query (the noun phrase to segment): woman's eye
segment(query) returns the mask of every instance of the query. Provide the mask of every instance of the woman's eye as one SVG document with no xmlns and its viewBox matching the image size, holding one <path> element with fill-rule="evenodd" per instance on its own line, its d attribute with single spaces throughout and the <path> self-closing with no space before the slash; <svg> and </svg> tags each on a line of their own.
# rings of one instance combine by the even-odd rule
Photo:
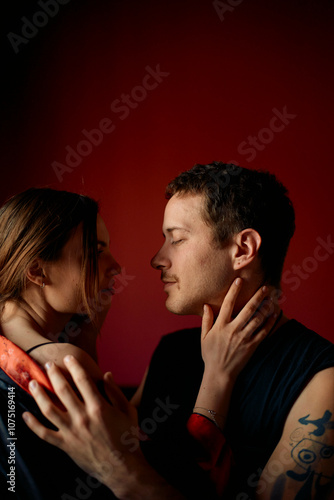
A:
<svg viewBox="0 0 334 500">
<path fill-rule="evenodd" d="M 181 238 L 180 240 L 174 241 L 171 242 L 172 245 L 176 245 L 182 242 L 183 241 Z"/>
</svg>

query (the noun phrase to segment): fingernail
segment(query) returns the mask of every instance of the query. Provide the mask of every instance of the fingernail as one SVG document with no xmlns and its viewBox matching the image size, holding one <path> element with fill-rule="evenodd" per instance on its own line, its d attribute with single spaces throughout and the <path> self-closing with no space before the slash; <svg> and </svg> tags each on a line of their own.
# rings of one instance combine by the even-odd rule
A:
<svg viewBox="0 0 334 500">
<path fill-rule="evenodd" d="M 268 290 L 268 287 L 267 286 L 263 286 L 262 289 L 262 290 L 265 294 Z"/>
<path fill-rule="evenodd" d="M 238 277 L 235 281 L 235 285 L 237 286 L 240 285 L 241 281 L 241 278 Z"/>
<path fill-rule="evenodd" d="M 47 362 L 45 365 L 46 370 L 48 370 L 53 366 L 53 362 Z"/>
<path fill-rule="evenodd" d="M 29 415 L 28 413 L 24 413 L 23 412 L 22 417 L 25 422 L 28 422 L 29 420 Z"/>
<path fill-rule="evenodd" d="M 37 388 L 37 382 L 34 380 L 33 380 L 29 382 L 29 390 L 33 391 L 34 390 Z"/>
<path fill-rule="evenodd" d="M 64 362 L 67 363 L 71 362 L 73 360 L 73 356 L 71 355 L 66 355 L 64 358 Z"/>
</svg>

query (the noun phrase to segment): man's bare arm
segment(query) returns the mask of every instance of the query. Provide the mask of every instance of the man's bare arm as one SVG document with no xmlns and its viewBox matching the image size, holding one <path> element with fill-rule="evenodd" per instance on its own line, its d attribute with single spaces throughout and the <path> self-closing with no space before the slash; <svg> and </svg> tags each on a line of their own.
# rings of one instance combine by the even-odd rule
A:
<svg viewBox="0 0 334 500">
<path fill-rule="evenodd" d="M 281 439 L 265 467 L 258 484 L 256 500 L 334 500 L 334 368 L 328 368 L 315 375 L 297 399 L 288 416 Z"/>
</svg>

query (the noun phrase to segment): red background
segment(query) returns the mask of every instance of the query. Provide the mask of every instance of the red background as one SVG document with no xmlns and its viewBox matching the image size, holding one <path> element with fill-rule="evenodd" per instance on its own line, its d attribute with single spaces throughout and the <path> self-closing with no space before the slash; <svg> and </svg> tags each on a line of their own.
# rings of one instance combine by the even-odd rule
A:
<svg viewBox="0 0 334 500">
<path fill-rule="evenodd" d="M 72 0 L 59 6 L 59 12 L 53 15 L 38 15 L 42 10 L 38 2 L 9 2 L 2 17 L 3 79 L 1 125 L 1 203 L 10 195 L 32 186 L 45 186 L 85 193 L 101 201 L 102 214 L 110 231 L 112 252 L 132 278 L 115 297 L 99 344 L 100 364 L 104 370 L 111 369 L 121 385 L 138 385 L 153 350 L 162 334 L 187 326 L 200 324 L 197 317 L 177 317 L 165 310 L 163 293 L 158 273 L 150 268 L 150 259 L 162 243 L 161 228 L 164 205 L 164 189 L 167 182 L 181 171 L 199 163 L 234 160 L 245 166 L 268 169 L 287 185 L 296 210 L 297 228 L 286 262 L 289 280 L 285 287 L 284 311 L 334 341 L 331 312 L 334 250 L 321 251 L 322 261 L 313 258 L 319 239 L 333 238 L 333 70 L 333 6 L 330 1 L 224 1 L 230 9 L 218 12 L 213 1 L 132 1 Z M 54 161 L 65 164 L 67 145 L 75 149 L 84 138 L 82 131 L 96 129 L 103 118 L 111 119 L 114 127 L 71 172 L 65 172 L 61 181 L 52 167 Z M 145 91 L 134 88 L 142 85 L 148 66 L 153 70 L 158 66 L 167 76 L 145 95 Z M 278 132 L 267 132 L 275 109 L 295 116 Z M 124 94 L 130 94 L 132 106 L 127 113 L 111 111 L 111 105 Z M 260 137 L 254 160 L 243 143 L 249 136 Z M 31 37 L 17 43 L 15 51 L 7 33 Z M 23 32 L 24 17 L 41 27 Z M 146 81 L 153 87 L 153 78 Z"/>
</svg>

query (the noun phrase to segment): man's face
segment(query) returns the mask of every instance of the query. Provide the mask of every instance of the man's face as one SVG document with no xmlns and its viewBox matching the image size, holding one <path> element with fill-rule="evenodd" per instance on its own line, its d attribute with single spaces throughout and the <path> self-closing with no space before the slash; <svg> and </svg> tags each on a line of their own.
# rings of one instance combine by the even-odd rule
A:
<svg viewBox="0 0 334 500">
<path fill-rule="evenodd" d="M 213 308 L 214 314 L 218 312 L 224 297 L 234 277 L 231 259 L 231 244 L 221 245 L 214 241 L 213 229 L 203 220 L 204 195 L 176 194 L 168 202 L 165 211 L 163 226 L 164 244 L 151 261 L 152 266 L 156 269 L 161 271 L 161 279 L 165 283 L 164 290 L 167 294 L 166 306 L 168 310 L 176 314 L 190 314 L 203 315 L 203 306 L 206 302 Z"/>
</svg>

